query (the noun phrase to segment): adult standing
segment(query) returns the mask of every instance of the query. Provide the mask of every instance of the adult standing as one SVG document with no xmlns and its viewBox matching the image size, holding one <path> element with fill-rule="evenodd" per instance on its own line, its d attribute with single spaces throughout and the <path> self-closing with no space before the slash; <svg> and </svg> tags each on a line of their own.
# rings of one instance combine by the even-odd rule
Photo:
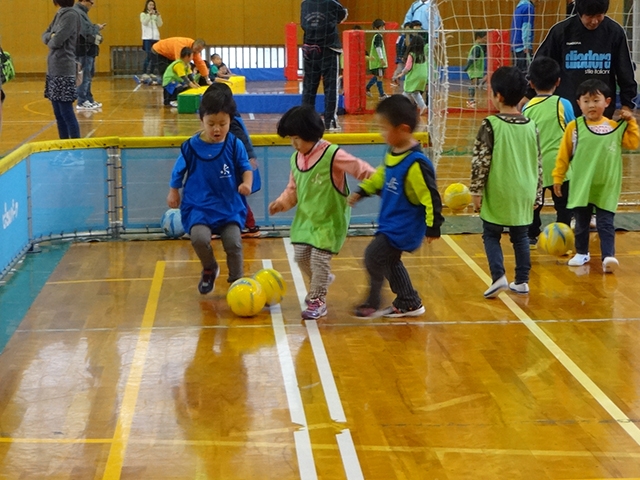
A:
<svg viewBox="0 0 640 480">
<path fill-rule="evenodd" d="M 95 73 L 95 59 L 99 53 L 99 45 L 102 41 L 102 37 L 99 32 L 105 28 L 106 24 L 96 24 L 92 23 L 88 16 L 89 11 L 93 6 L 96 0 L 79 0 L 74 7 L 81 17 L 82 24 L 82 28 L 78 43 L 76 52 L 78 60 L 82 67 L 83 73 L 83 80 L 80 86 L 78 86 L 78 103 L 76 107 L 79 110 L 91 110 L 101 108 L 102 104 L 95 101 L 91 89 L 93 77 Z"/>
<path fill-rule="evenodd" d="M 511 25 L 511 48 L 514 60 L 514 65 L 526 74 L 530 63 L 533 52 L 532 48 L 533 38 L 533 30 L 535 11 L 534 3 L 530 0 L 519 0 L 514 12 Z"/>
<path fill-rule="evenodd" d="M 162 16 L 158 13 L 155 0 L 146 0 L 144 11 L 140 15 L 140 20 L 142 28 L 142 33 L 143 49 L 147 55 L 144 62 L 143 70 L 142 74 L 155 74 L 158 66 L 155 60 L 158 56 L 152 55 L 152 46 L 160 40 L 160 36 L 159 27 L 163 26 Z M 160 75 L 162 75 L 164 72 L 156 72 Z"/>
<path fill-rule="evenodd" d="M 348 12 L 337 0 L 303 0 L 301 4 L 301 26 L 304 31 L 303 62 L 304 75 L 303 82 L 302 104 L 311 106 L 315 108 L 316 95 L 320 81 L 322 78 L 324 91 L 324 122 L 326 130 L 338 130 L 337 118 L 339 57 L 342 51 L 342 46 L 337 26 L 347 18 Z"/>
<path fill-rule="evenodd" d="M 434 0 L 417 0 L 412 3 L 407 12 L 403 23 L 406 24 L 415 21 L 420 21 L 423 30 L 429 31 L 431 24 L 431 13 L 434 12 L 434 24 L 436 27 L 440 27 L 442 23 Z M 427 37 L 425 41 L 429 41 Z"/>
<path fill-rule="evenodd" d="M 60 7 L 53 20 L 42 36 L 42 40 L 49 48 L 47 60 L 47 72 L 45 86 L 45 97 L 51 101 L 56 119 L 60 138 L 64 139 L 80 137 L 79 125 L 73 107 L 73 103 L 77 97 L 76 82 L 76 45 L 81 29 L 81 18 L 73 7 L 73 0 L 53 0 L 53 4 Z"/>
<path fill-rule="evenodd" d="M 169 64 L 181 58 L 180 53 L 183 48 L 187 47 L 191 49 L 193 53 L 193 61 L 201 76 L 200 83 L 205 82 L 210 85 L 212 83 L 208 76 L 210 71 L 202 58 L 201 53 L 205 46 L 205 42 L 202 38 L 194 40 L 186 37 L 171 37 L 169 38 L 160 40 L 152 46 L 152 55 L 155 55 L 155 61 L 157 62 L 160 75 L 163 75 Z"/>
<path fill-rule="evenodd" d="M 536 56 L 550 57 L 557 61 L 561 68 L 561 81 L 555 93 L 559 96 L 571 100 L 577 117 L 582 114 L 576 99 L 576 89 L 584 81 L 590 79 L 599 79 L 608 85 L 613 93 L 619 90 L 622 108 L 630 111 L 635 107 L 634 100 L 637 94 L 637 86 L 626 35 L 623 27 L 606 15 L 609 5 L 609 0 L 576 0 L 576 14 L 554 25 L 536 52 Z M 613 100 L 604 113 L 605 117 L 612 118 L 617 103 Z"/>
</svg>

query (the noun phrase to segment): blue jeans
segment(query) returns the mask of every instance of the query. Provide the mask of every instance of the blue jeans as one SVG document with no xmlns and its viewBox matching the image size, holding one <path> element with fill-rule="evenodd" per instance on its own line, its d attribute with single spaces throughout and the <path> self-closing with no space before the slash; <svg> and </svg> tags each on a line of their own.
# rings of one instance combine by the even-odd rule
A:
<svg viewBox="0 0 640 480">
<path fill-rule="evenodd" d="M 531 266 L 528 233 L 529 226 L 508 226 L 510 239 L 514 249 L 516 266 L 515 269 L 515 284 L 528 283 Z M 500 244 L 501 236 L 505 227 L 488 222 L 483 220 L 483 241 L 493 282 L 505 275 L 504 260 L 502 249 Z"/>
<path fill-rule="evenodd" d="M 143 41 L 143 49 L 147 54 L 145 59 L 142 74 L 153 74 L 158 68 L 157 55 L 152 55 L 152 46 L 159 41 L 157 40 L 151 40 L 147 39 Z"/>
<path fill-rule="evenodd" d="M 576 222 L 575 229 L 575 242 L 577 254 L 585 254 L 589 253 L 589 236 L 591 216 L 595 208 L 598 235 L 600 240 L 602 258 L 615 256 L 615 236 L 614 219 L 615 213 L 601 209 L 591 204 L 586 207 L 577 207 L 573 209 Z"/>
<path fill-rule="evenodd" d="M 87 56 L 78 57 L 78 60 L 81 64 L 83 72 L 83 80 L 81 85 L 77 88 L 78 100 L 78 104 L 80 105 L 86 101 L 94 104 L 94 99 L 91 90 L 91 86 L 95 65 L 95 57 Z"/>
<path fill-rule="evenodd" d="M 78 122 L 73 107 L 73 102 L 68 102 L 52 101 L 53 110 L 57 121 L 57 125 L 60 139 L 80 138 L 80 131 Z"/>
</svg>

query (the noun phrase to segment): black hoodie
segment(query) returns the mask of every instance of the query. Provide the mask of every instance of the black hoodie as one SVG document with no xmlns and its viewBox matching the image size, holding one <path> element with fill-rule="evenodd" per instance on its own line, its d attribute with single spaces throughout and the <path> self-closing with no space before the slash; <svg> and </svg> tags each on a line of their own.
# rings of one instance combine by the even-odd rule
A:
<svg viewBox="0 0 640 480">
<path fill-rule="evenodd" d="M 347 16 L 347 11 L 337 0 L 304 0 L 301 5 L 301 26 L 304 31 L 304 43 L 310 45 L 316 45 L 321 47 L 325 47 L 337 50 L 341 50 L 341 43 L 337 25 L 345 20 Z"/>
</svg>

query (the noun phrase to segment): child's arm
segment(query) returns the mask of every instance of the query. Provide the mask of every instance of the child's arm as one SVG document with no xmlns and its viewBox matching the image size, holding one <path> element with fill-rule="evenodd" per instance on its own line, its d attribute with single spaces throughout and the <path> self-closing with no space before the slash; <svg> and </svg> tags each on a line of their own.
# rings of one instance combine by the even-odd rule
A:
<svg viewBox="0 0 640 480">
<path fill-rule="evenodd" d="M 359 186 L 358 190 L 350 195 L 348 199 L 348 205 L 353 206 L 364 196 L 370 196 L 376 194 L 381 191 L 384 186 L 385 176 L 385 166 L 384 163 L 379 166 L 371 176 L 363 181 Z"/>
<path fill-rule="evenodd" d="M 552 172 L 552 174 L 554 185 L 554 192 L 558 197 L 562 196 L 561 189 L 566 173 L 569 168 L 569 163 L 573 155 L 574 147 L 573 137 L 576 127 L 576 121 L 574 120 L 568 124 L 565 130 L 556 159 L 555 167 Z"/>
<path fill-rule="evenodd" d="M 287 211 L 294 207 L 297 203 L 297 186 L 292 173 L 290 173 L 289 181 L 285 189 L 278 198 L 269 204 L 269 212 L 271 216 L 277 213 Z"/>
<path fill-rule="evenodd" d="M 253 181 L 253 170 L 249 161 L 245 147 L 239 139 L 235 138 L 235 156 L 234 161 L 238 170 L 242 172 L 242 181 L 238 187 L 238 192 L 243 195 L 247 196 L 251 194 L 251 190 Z"/>
<path fill-rule="evenodd" d="M 493 140 L 493 131 L 490 123 L 486 118 L 482 122 L 475 141 L 473 149 L 470 189 L 474 205 L 474 209 L 477 213 L 481 208 L 482 196 L 488 177 L 492 160 Z"/>
<path fill-rule="evenodd" d="M 628 125 L 623 136 L 622 143 L 623 148 L 630 149 L 637 149 L 640 143 L 640 133 L 637 122 L 633 114 L 630 110 L 625 109 L 620 111 L 620 115 L 622 119 L 627 121 Z"/>
<path fill-rule="evenodd" d="M 404 69 L 398 74 L 393 76 L 393 80 L 396 80 L 401 77 L 405 75 L 409 72 L 411 71 L 413 64 L 413 56 L 409 55 L 406 60 Z"/>
<path fill-rule="evenodd" d="M 348 174 L 357 179 L 362 181 L 370 177 L 375 173 L 376 169 L 368 163 L 352 155 L 341 148 L 338 148 L 334 157 L 332 167 L 332 174 L 335 185 L 337 179 L 343 179 L 345 174 Z"/>
<path fill-rule="evenodd" d="M 436 185 L 435 173 L 432 166 L 429 162 L 420 160 L 416 162 L 410 167 L 406 177 L 406 187 L 407 195 L 410 200 L 416 200 L 421 204 L 425 206 L 426 215 L 425 220 L 427 227 L 426 236 L 429 243 L 441 236 L 440 228 L 444 220 L 442 213 L 442 201 Z"/>
<path fill-rule="evenodd" d="M 171 175 L 170 184 L 170 189 L 167 198 L 167 205 L 171 208 L 178 208 L 181 202 L 181 199 L 179 190 L 183 185 L 184 174 L 185 174 L 187 167 L 186 162 L 182 154 L 180 155 L 175 164 Z"/>
</svg>

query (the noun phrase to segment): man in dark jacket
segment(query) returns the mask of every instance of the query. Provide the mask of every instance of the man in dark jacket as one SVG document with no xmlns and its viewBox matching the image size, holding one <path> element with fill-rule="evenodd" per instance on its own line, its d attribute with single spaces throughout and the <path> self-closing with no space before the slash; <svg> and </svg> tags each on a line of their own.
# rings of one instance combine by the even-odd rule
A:
<svg viewBox="0 0 640 480">
<path fill-rule="evenodd" d="M 622 108 L 632 110 L 635 106 L 633 101 L 637 94 L 637 86 L 625 32 L 619 24 L 605 15 L 609 6 L 609 0 L 575 0 L 576 14 L 554 25 L 536 52 L 536 56 L 545 56 L 555 59 L 561 66 L 561 82 L 555 94 L 568 99 L 573 103 L 575 115 L 580 117 L 581 111 L 578 106 L 575 91 L 583 81 L 590 79 L 599 79 L 608 85 L 613 93 L 619 89 Z M 616 102 L 612 102 L 603 114 L 611 119 L 616 107 Z"/>
<path fill-rule="evenodd" d="M 100 32 L 107 24 L 93 24 L 88 16 L 88 12 L 92 7 L 96 0 L 80 0 L 73 6 L 81 16 L 82 27 L 78 41 L 76 53 L 78 62 L 80 63 L 83 71 L 83 79 L 82 83 L 78 88 L 78 95 L 77 110 L 91 110 L 100 108 L 102 104 L 95 101 L 91 89 L 92 79 L 95 72 L 95 59 L 98 55 L 99 51 L 99 45 L 102 39 Z"/>
<path fill-rule="evenodd" d="M 337 115 L 339 56 L 342 51 L 342 47 L 337 25 L 345 20 L 347 16 L 347 10 L 336 0 L 303 0 L 301 6 L 301 25 L 304 32 L 304 43 L 303 47 L 304 63 L 303 95 L 302 104 L 315 107 L 316 96 L 321 77 L 323 81 L 325 106 L 324 116 L 325 128 L 329 130 L 338 130 Z"/>
</svg>

